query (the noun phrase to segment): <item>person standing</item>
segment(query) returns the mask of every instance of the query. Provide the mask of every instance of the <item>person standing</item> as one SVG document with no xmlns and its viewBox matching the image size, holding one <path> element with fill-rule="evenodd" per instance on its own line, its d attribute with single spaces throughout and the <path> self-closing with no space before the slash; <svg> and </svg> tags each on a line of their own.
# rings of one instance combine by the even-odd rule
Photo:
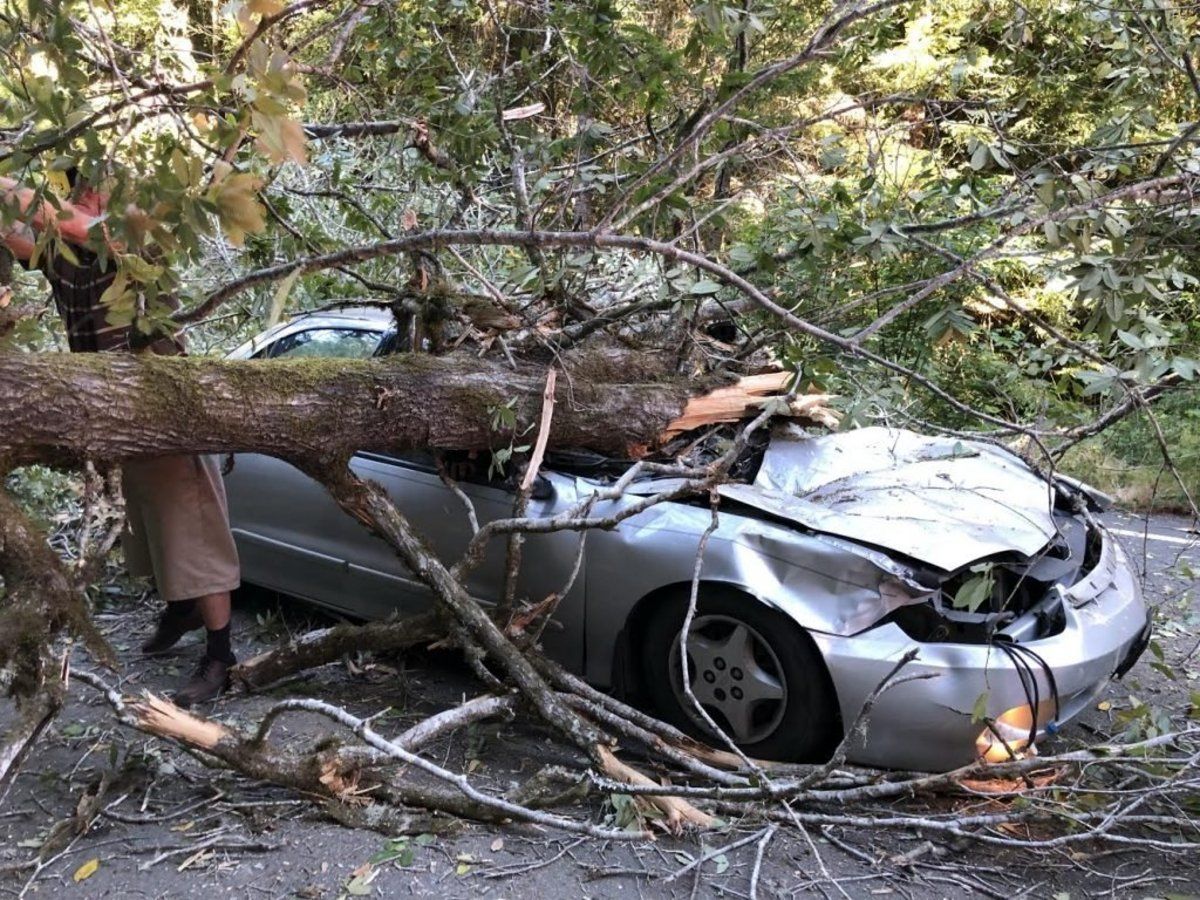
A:
<svg viewBox="0 0 1200 900">
<path fill-rule="evenodd" d="M 166 606 L 153 633 L 142 646 L 143 653 L 154 656 L 169 651 L 189 631 L 206 628 L 205 652 L 195 672 L 174 695 L 175 702 L 185 708 L 216 697 L 227 687 L 229 670 L 235 663 L 230 630 L 231 592 L 240 585 L 240 566 L 229 523 L 223 482 L 215 460 L 208 456 L 180 455 L 127 461 L 121 469 L 128 517 L 122 543 L 130 574 L 151 577 Z M 0 230 L 5 247 L 26 266 L 38 255 L 37 266 L 47 279 L 64 324 L 71 352 L 149 352 L 176 356 L 185 352 L 181 338 L 175 334 L 145 343 L 131 324 L 111 324 L 103 295 L 116 277 L 116 262 L 103 259 L 86 246 L 89 231 L 106 213 L 107 197 L 93 187 L 70 176 L 71 198 L 53 207 L 11 179 L 0 176 L 0 202 L 15 206 L 23 221 Z M 52 231 L 59 240 L 69 244 L 69 251 L 56 250 L 56 241 L 47 241 L 39 257 L 36 246 L 37 231 Z"/>
</svg>

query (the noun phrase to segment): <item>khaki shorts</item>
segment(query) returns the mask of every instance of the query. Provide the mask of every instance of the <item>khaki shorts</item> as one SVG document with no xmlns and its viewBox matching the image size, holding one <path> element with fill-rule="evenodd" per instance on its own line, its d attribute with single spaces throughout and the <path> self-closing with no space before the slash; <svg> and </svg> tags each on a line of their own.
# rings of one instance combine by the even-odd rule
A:
<svg viewBox="0 0 1200 900">
<path fill-rule="evenodd" d="M 240 566 L 229 524 L 224 486 L 216 460 L 206 456 L 172 456 L 126 462 L 123 467 L 123 484 L 126 501 L 127 523 L 122 539 L 127 567 L 132 575 L 153 578 L 161 598 L 170 602 L 234 590 L 240 584 Z"/>
</svg>

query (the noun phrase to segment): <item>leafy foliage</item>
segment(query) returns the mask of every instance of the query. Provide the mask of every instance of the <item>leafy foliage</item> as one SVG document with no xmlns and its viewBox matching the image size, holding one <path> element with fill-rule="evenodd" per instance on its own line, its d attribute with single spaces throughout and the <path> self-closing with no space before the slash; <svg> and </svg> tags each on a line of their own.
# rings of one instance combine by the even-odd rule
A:
<svg viewBox="0 0 1200 900">
<path fill-rule="evenodd" d="M 190 306 L 249 271 L 436 229 L 608 231 L 665 241 L 740 272 L 798 315 L 944 387 L 943 398 L 812 336 L 742 309 L 733 331 L 801 368 L 806 379 L 845 398 L 851 419 L 919 420 L 959 428 L 975 424 L 959 403 L 1002 420 L 1070 430 L 1163 379 L 1191 382 L 1198 367 L 1196 220 L 1190 203 L 1197 175 L 1196 10 L 1157 1 L 1138 9 L 1111 0 L 1010 2 L 912 0 L 879 7 L 771 2 L 479 4 L 425 0 L 397 5 L 239 0 L 220 9 L 160 0 L 120 0 L 112 5 L 3 0 L 0 29 L 0 170 L 56 203 L 71 167 L 111 193 L 110 212 L 95 246 L 116 255 L 122 273 L 109 298 L 114 321 L 134 321 L 145 332 L 170 328 L 168 296 Z M 488 335 L 497 320 L 550 329 L 617 308 L 619 326 L 688 317 L 739 297 L 728 278 L 624 250 L 467 244 L 450 254 L 441 246 L 291 270 L 283 287 L 257 281 L 192 338 L 199 347 L 225 345 L 290 311 L 365 296 Z"/>
</svg>

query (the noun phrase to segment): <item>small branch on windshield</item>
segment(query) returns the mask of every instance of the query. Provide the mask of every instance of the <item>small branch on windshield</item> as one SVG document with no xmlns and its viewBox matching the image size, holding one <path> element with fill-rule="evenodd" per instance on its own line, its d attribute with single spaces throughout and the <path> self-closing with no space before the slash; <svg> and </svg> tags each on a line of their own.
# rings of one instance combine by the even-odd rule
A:
<svg viewBox="0 0 1200 900">
<path fill-rule="evenodd" d="M 554 411 L 557 370 L 551 366 L 547 373 L 542 398 L 541 414 L 535 444 L 526 466 L 514 500 L 513 518 L 525 517 L 547 447 Z M 515 531 L 510 533 L 507 541 L 505 574 L 499 612 L 501 617 L 511 616 L 515 601 L 524 539 L 522 532 Z"/>
</svg>

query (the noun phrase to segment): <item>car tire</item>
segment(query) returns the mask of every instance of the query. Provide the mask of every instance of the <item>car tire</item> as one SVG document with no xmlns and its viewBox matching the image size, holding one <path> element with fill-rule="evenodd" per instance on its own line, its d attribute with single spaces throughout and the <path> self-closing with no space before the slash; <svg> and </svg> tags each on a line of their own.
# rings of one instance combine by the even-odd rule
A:
<svg viewBox="0 0 1200 900">
<path fill-rule="evenodd" d="M 792 620 L 743 592 L 719 585 L 702 585 L 688 643 L 692 688 L 705 710 L 749 757 L 792 762 L 812 762 L 827 759 L 841 738 L 841 723 L 834 689 L 820 652 L 809 635 Z M 687 592 L 658 599 L 646 620 L 641 640 L 636 642 L 641 652 L 642 691 L 656 715 L 709 744 L 718 740 L 697 714 L 682 688 L 678 640 L 688 605 Z"/>
</svg>

